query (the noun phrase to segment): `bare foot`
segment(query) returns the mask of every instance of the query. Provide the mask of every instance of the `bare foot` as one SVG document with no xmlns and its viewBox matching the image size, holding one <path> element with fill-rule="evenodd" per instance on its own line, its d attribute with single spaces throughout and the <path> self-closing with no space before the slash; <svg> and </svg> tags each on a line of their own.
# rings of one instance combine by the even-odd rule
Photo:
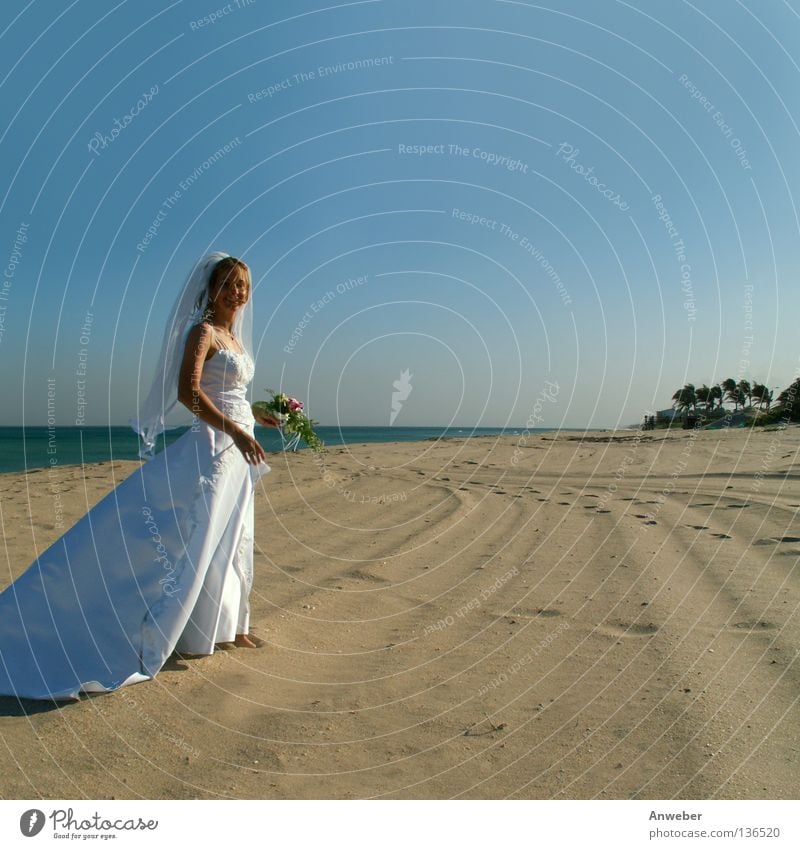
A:
<svg viewBox="0 0 800 849">
<path fill-rule="evenodd" d="M 249 635 L 243 634 L 237 634 L 234 641 L 234 645 L 238 647 L 255 648 L 259 647 L 257 645 Z"/>
</svg>

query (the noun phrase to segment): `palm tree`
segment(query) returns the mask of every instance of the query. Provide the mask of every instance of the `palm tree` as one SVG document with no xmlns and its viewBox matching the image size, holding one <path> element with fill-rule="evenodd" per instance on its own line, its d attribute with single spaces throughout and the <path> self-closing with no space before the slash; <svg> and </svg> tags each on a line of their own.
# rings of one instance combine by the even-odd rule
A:
<svg viewBox="0 0 800 849">
<path fill-rule="evenodd" d="M 783 417 L 789 420 L 800 420 L 800 376 L 788 387 L 780 393 L 777 400 L 782 409 Z"/>
<path fill-rule="evenodd" d="M 710 396 L 711 390 L 705 383 L 702 386 L 696 389 L 695 395 L 697 403 L 705 405 L 707 413 L 713 403 Z"/>
<path fill-rule="evenodd" d="M 772 400 L 772 393 L 766 385 L 754 381 L 751 391 L 753 398 L 758 399 L 759 403 L 759 409 L 763 408 L 764 403 L 766 403 L 768 411 Z"/>
<path fill-rule="evenodd" d="M 673 402 L 673 406 L 680 410 L 688 410 L 689 408 L 696 407 L 697 401 L 697 397 L 695 388 L 693 384 L 686 384 L 683 388 L 676 391 L 672 397 Z"/>
<path fill-rule="evenodd" d="M 749 382 L 743 379 L 736 385 L 742 396 L 746 397 L 748 401 L 748 406 L 752 406 L 752 401 L 753 395 L 751 387 Z"/>
<path fill-rule="evenodd" d="M 717 406 L 722 408 L 723 398 L 723 389 L 720 384 L 715 384 L 710 387 L 709 392 L 709 399 L 713 408 L 714 400 L 718 401 L 717 402 Z"/>
<path fill-rule="evenodd" d="M 736 381 L 732 378 L 725 379 L 720 385 L 725 394 L 725 399 L 734 403 L 735 407 L 734 412 L 738 409 L 739 397 L 739 390 Z"/>
</svg>

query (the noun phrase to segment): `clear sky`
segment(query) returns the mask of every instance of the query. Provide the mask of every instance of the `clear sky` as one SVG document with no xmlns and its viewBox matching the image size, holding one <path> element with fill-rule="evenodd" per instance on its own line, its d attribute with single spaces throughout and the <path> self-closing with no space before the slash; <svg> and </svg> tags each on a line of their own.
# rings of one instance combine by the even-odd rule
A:
<svg viewBox="0 0 800 849">
<path fill-rule="evenodd" d="M 393 385 L 407 369 L 411 388 L 395 425 L 524 426 L 604 427 L 638 422 L 645 411 L 666 407 L 678 386 L 736 377 L 784 387 L 798 374 L 800 123 L 800 3 L 775 0 L 554 0 L 543 2 L 425 0 L 177 2 L 33 2 L 4 6 L 0 210 L 0 344 L 5 380 L 0 424 L 45 424 L 49 409 L 58 425 L 124 423 L 136 412 L 138 383 L 150 384 L 167 310 L 195 257 L 214 249 L 241 256 L 254 270 L 257 355 L 254 401 L 270 386 L 301 397 L 320 423 L 389 425 Z"/>
</svg>

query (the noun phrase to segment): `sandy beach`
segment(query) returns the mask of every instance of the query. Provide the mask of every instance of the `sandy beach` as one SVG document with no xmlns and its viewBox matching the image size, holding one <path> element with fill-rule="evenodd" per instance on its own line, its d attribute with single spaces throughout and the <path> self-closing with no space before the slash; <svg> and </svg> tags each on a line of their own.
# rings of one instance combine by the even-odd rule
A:
<svg viewBox="0 0 800 849">
<path fill-rule="evenodd" d="M 267 645 L 171 662 L 155 680 L 59 707 L 0 698 L 0 792 L 3 798 L 558 798 L 797 798 L 800 793 L 800 453 L 800 427 L 780 430 L 576 432 L 335 447 L 320 461 L 308 451 L 268 457 L 273 472 L 261 480 L 256 505 L 256 578 L 252 602 L 254 631 Z M 0 586 L 4 587 L 69 526 L 138 465 L 132 461 L 0 475 L 0 504 L 5 546 Z M 64 528 L 55 527 L 56 503 L 63 512 Z"/>
</svg>

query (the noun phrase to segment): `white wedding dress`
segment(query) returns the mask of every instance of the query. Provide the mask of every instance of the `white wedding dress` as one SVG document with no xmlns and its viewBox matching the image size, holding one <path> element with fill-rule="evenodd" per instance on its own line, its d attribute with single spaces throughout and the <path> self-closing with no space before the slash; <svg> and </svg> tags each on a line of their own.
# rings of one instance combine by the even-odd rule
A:
<svg viewBox="0 0 800 849">
<path fill-rule="evenodd" d="M 198 419 L 185 434 L 130 475 L 55 542 L 0 597 L 0 694 L 35 699 L 77 699 L 81 692 L 104 692 L 154 677 L 173 651 L 195 654 L 212 654 L 215 644 L 249 631 L 249 595 L 253 578 L 253 498 L 256 481 L 271 468 L 267 464 L 249 465 L 230 436 Z M 222 348 L 205 361 L 200 384 L 221 411 L 253 432 L 254 418 L 245 394 L 255 368 L 249 354 Z"/>
</svg>

